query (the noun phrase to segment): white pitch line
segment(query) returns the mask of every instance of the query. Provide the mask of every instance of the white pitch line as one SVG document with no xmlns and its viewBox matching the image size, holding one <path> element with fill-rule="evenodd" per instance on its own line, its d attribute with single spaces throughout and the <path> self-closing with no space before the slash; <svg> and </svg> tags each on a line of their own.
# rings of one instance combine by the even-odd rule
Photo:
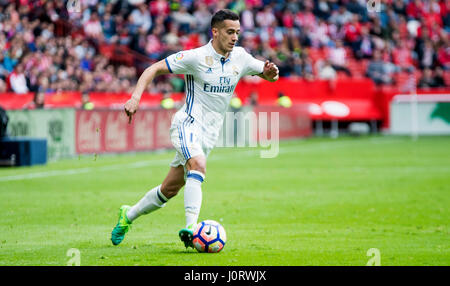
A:
<svg viewBox="0 0 450 286">
<path fill-rule="evenodd" d="M 117 164 L 99 167 L 89 167 L 72 169 L 48 171 L 24 174 L 0 177 L 0 182 L 4 182 L 13 181 L 60 176 L 73 175 L 94 172 L 109 171 L 113 171 L 127 169 L 133 169 L 154 166 L 160 166 L 169 165 L 171 159 L 158 159 L 160 160 L 141 161 L 125 164 Z M 305 146 L 298 146 L 300 145 L 281 147 L 278 153 L 282 154 L 300 152 L 308 152 L 320 150 L 324 150 L 328 148 L 338 148 L 347 147 L 353 145 L 356 141 L 346 141 L 342 142 L 321 142 L 313 145 Z M 259 148 L 256 150 L 251 150 L 239 151 L 224 155 L 214 155 L 207 160 L 212 161 L 228 159 L 231 157 L 248 157 L 258 155 L 263 149 Z M 381 141 L 372 139 L 368 144 L 391 143 L 399 142 L 396 140 L 385 140 Z M 264 149 L 264 150 L 268 150 L 268 148 Z"/>
</svg>

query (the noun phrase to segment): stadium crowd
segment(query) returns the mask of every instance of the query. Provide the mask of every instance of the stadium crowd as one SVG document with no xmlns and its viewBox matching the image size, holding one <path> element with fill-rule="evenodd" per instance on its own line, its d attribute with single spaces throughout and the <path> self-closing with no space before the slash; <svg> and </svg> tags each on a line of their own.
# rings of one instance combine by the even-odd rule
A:
<svg viewBox="0 0 450 286">
<path fill-rule="evenodd" d="M 210 37 L 209 30 L 211 15 L 218 9 L 227 8 L 237 12 L 241 18 L 241 33 L 239 44 L 257 57 L 270 59 L 278 65 L 281 77 L 300 77 L 308 80 L 321 79 L 334 79 L 338 76 L 368 76 L 378 84 L 395 84 L 394 74 L 401 72 L 412 73 L 419 71 L 420 77 L 416 79 L 418 87 L 434 87 L 445 86 L 444 73 L 450 71 L 450 50 L 448 35 L 450 31 L 450 0 L 379 0 L 378 11 L 368 12 L 366 0 L 306 0 L 302 1 L 252 0 L 201 0 L 157 1 L 131 0 L 81 0 L 69 1 L 72 6 L 66 7 L 67 1 L 39 0 L 0 0 L 0 92 L 10 91 L 20 93 L 41 91 L 46 92 L 65 90 L 127 92 L 132 90 L 140 70 L 137 61 L 130 65 L 116 63 L 100 51 L 103 45 L 125 45 L 131 50 L 130 57 L 137 54 L 144 55 L 147 65 L 182 49 L 194 48 L 207 43 Z M 182 79 L 175 77 L 161 77 L 156 84 L 149 87 L 151 92 L 170 91 L 181 91 L 183 87 Z M 363 69 L 355 72 L 350 60 L 363 65 Z"/>
</svg>

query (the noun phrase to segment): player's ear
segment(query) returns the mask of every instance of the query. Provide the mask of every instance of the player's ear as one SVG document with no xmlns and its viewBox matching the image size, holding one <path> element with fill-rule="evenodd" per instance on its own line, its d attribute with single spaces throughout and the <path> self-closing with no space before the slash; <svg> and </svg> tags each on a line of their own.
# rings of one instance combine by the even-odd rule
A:
<svg viewBox="0 0 450 286">
<path fill-rule="evenodd" d="M 219 31 L 217 27 L 214 27 L 211 29 L 212 33 L 213 36 L 217 36 L 219 32 Z"/>
</svg>

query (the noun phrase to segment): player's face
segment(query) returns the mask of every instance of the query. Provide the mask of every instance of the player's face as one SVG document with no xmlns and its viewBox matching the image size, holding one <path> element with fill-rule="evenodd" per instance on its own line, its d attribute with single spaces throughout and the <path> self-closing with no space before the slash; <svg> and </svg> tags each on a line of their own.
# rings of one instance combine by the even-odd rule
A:
<svg viewBox="0 0 450 286">
<path fill-rule="evenodd" d="M 220 50 L 226 53 L 230 52 L 233 48 L 237 42 L 240 31 L 240 24 L 238 20 L 235 21 L 231 20 L 224 20 L 219 27 L 212 29 L 214 40 L 216 40 Z"/>
</svg>

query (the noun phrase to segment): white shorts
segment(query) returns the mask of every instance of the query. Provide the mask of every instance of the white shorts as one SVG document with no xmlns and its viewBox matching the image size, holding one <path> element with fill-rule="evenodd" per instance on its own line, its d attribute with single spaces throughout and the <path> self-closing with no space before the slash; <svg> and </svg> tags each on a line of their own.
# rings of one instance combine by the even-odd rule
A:
<svg viewBox="0 0 450 286">
<path fill-rule="evenodd" d="M 207 157 L 215 145 L 218 138 L 219 130 L 211 132 L 206 130 L 184 112 L 177 112 L 172 122 L 170 130 L 170 135 L 172 144 L 176 150 L 175 158 L 173 160 L 170 164 L 170 166 L 175 167 L 181 165 L 185 166 L 186 162 L 191 158 L 200 155 Z"/>
</svg>

